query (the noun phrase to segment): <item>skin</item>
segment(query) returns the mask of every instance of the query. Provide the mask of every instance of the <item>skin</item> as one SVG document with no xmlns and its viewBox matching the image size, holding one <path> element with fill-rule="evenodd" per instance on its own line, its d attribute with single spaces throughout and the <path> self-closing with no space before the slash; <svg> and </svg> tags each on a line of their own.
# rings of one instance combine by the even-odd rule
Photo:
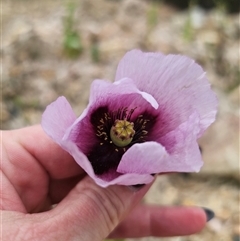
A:
<svg viewBox="0 0 240 241">
<path fill-rule="evenodd" d="M 1 132 L 1 187 L 1 203 L 1 240 L 8 240 L 69 241 L 79 240 L 84 241 L 100 241 L 107 237 L 116 238 L 154 236 L 158 237 L 188 235 L 198 232 L 204 228 L 206 221 L 206 213 L 199 207 L 166 207 L 141 205 L 140 201 L 149 189 L 151 184 L 145 186 L 138 191 L 125 186 L 111 186 L 107 188 L 101 188 L 94 183 L 75 162 L 72 157 L 51 140 L 38 125 L 17 130 Z M 58 204 L 53 208 L 53 204 Z"/>
</svg>

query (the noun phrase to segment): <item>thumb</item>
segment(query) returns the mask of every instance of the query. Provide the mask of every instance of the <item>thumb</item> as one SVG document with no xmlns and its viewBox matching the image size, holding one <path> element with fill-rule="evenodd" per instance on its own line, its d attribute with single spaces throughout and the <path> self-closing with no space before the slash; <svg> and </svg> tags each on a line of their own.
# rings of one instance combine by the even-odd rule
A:
<svg viewBox="0 0 240 241">
<path fill-rule="evenodd" d="M 115 185 L 106 188 L 102 188 L 94 183 L 89 177 L 85 177 L 68 195 L 56 208 L 51 211 L 52 215 L 56 221 L 54 222 L 50 218 L 51 224 L 46 224 L 50 227 L 57 230 L 57 232 L 53 232 L 54 237 L 50 240 L 63 240 L 100 241 L 107 237 L 121 221 L 133 208 L 142 198 L 151 186 L 151 184 L 146 185 L 138 191 L 132 189 L 126 186 Z M 57 228 L 52 224 L 56 222 Z"/>
</svg>

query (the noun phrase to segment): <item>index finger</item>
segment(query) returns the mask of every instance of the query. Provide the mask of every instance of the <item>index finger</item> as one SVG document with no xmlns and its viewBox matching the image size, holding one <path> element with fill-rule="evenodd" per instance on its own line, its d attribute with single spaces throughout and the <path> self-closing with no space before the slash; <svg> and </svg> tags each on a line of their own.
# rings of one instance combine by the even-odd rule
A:
<svg viewBox="0 0 240 241">
<path fill-rule="evenodd" d="M 181 206 L 169 207 L 153 206 L 143 205 L 139 205 L 129 214 L 111 234 L 110 237 L 117 238 L 136 238 L 153 236 L 156 237 L 164 237 L 177 236 L 190 235 L 198 232 L 202 230 L 206 223 L 207 219 L 206 214 L 202 208 L 196 207 L 185 207 Z"/>
<path fill-rule="evenodd" d="M 40 125 L 36 125 L 34 126 L 28 127 L 17 130 L 14 130 L 14 136 L 12 133 L 12 137 L 25 149 L 40 163 L 49 174 L 51 178 L 58 179 L 66 178 L 75 176 L 84 173 L 83 169 L 76 163 L 71 155 L 64 150 L 49 137 L 45 133 Z"/>
</svg>

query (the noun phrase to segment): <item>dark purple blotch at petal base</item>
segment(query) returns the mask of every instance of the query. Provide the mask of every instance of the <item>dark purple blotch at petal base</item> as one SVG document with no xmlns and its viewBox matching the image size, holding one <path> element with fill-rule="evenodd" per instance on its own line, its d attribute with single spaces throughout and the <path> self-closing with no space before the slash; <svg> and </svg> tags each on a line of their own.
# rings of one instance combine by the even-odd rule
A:
<svg viewBox="0 0 240 241">
<path fill-rule="evenodd" d="M 110 111 L 107 106 L 103 106 L 96 109 L 91 115 L 90 121 L 93 129 L 96 134 L 97 141 L 95 143 L 86 154 L 93 167 L 95 174 L 100 175 L 106 173 L 112 169 L 116 170 L 120 162 L 123 155 L 130 147 L 136 143 L 142 143 L 146 141 L 153 130 L 157 117 L 152 114 L 145 112 L 138 116 L 139 117 L 132 118 L 132 114 L 134 113 L 134 110 L 128 112 L 126 107 L 122 109 L 114 111 Z M 115 145 L 112 141 L 110 135 L 110 130 L 114 123 L 116 119 L 125 119 L 134 123 L 135 134 L 130 144 L 124 147 L 120 147 Z M 146 122 L 144 128 L 143 127 L 143 122 Z"/>
</svg>

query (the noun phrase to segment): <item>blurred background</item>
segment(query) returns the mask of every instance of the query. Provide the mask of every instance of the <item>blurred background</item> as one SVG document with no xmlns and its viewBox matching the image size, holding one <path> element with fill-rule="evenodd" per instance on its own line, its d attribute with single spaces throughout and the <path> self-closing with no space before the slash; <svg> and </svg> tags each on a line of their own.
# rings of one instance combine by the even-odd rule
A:
<svg viewBox="0 0 240 241">
<path fill-rule="evenodd" d="M 89 91 L 91 83 L 95 78 L 114 80 L 117 64 L 126 51 L 137 48 L 147 51 L 160 51 L 166 54 L 173 53 L 186 55 L 196 60 L 205 70 L 214 90 L 217 94 L 219 99 L 219 111 L 216 121 L 199 141 L 205 163 L 200 173 L 196 174 L 175 174 L 159 176 L 156 182 L 145 198 L 143 202 L 164 205 L 192 205 L 209 207 L 215 211 L 216 216 L 201 233 L 187 237 L 126 239 L 130 241 L 138 240 L 145 241 L 238 241 L 240 236 L 239 205 L 240 176 L 239 171 L 239 107 L 240 73 L 239 58 L 240 54 L 239 1 L 229 0 L 162 1 L 132 0 L 74 0 L 70 1 L 56 0 L 4 0 L 2 4 L 2 28 L 1 49 L 2 73 L 1 80 L 2 84 L 1 115 L 1 129 L 14 129 L 39 123 L 45 107 L 59 96 L 64 95 L 68 99 L 77 115 L 81 114 L 88 102 Z"/>
</svg>

